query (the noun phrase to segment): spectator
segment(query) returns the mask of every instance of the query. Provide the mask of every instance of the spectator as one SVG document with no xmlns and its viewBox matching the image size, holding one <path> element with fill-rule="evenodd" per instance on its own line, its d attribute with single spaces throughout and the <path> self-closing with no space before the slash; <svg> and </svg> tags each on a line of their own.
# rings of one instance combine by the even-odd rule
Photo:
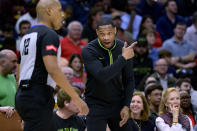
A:
<svg viewBox="0 0 197 131">
<path fill-rule="evenodd" d="M 130 44 L 131 43 L 133 42 L 132 35 L 131 33 L 121 28 L 121 24 L 122 22 L 121 17 L 119 13 L 113 13 L 112 15 L 111 13 L 111 18 L 113 22 L 117 29 L 117 38 L 123 41 L 125 41 Z"/>
<path fill-rule="evenodd" d="M 160 116 L 156 119 L 156 126 L 159 131 L 193 131 L 193 127 L 190 118 L 185 115 L 182 114 L 180 110 L 180 95 L 178 91 L 177 92 L 175 88 L 169 88 L 163 92 L 160 107 L 159 112 Z"/>
<path fill-rule="evenodd" d="M 19 25 L 20 22 L 24 20 L 26 20 L 30 22 L 32 27 L 33 25 L 37 24 L 36 6 L 37 2 L 38 1 L 33 2 L 32 3 L 31 1 L 27 3 L 28 12 L 23 15 L 20 17 L 19 18 L 16 23 L 15 28 L 17 34 L 20 34 Z"/>
<path fill-rule="evenodd" d="M 138 3 L 137 8 L 137 13 L 141 15 L 142 16 L 146 15 L 150 15 L 153 19 L 154 24 L 157 20 L 158 20 L 161 15 L 162 17 L 163 11 L 163 6 L 161 4 L 154 0 L 142 0 Z"/>
<path fill-rule="evenodd" d="M 193 127 L 196 125 L 197 120 L 197 116 L 196 112 L 194 112 L 193 108 L 192 110 L 191 98 L 190 94 L 186 91 L 180 91 L 180 94 L 181 106 L 183 114 L 186 115 L 191 119 Z"/>
<path fill-rule="evenodd" d="M 196 11 L 197 7 L 197 1 L 195 0 L 176 0 L 178 8 L 178 14 L 179 14 L 184 17 L 188 19 L 190 18 L 191 14 L 192 14 Z"/>
<path fill-rule="evenodd" d="M 4 27 L 3 26 L 7 24 L 5 23 L 11 23 L 13 26 L 16 22 L 16 21 L 18 18 L 19 17 L 23 14 L 26 13 L 25 5 L 26 6 L 25 0 L 1 0 L 0 3 L 0 16 L 1 20 L 0 23 L 0 27 Z"/>
<path fill-rule="evenodd" d="M 121 12 L 125 11 L 125 8 L 127 4 L 127 0 L 111 0 L 111 7 L 113 12 L 117 12 L 116 11 L 120 12 L 123 11 Z"/>
<path fill-rule="evenodd" d="M 67 94 L 61 89 L 58 91 L 57 102 L 59 108 L 53 114 L 54 119 L 56 124 L 56 131 L 63 130 L 70 130 L 75 131 L 73 130 L 81 131 L 85 131 L 86 126 L 85 125 L 84 121 L 76 114 L 80 112 L 79 111 L 77 107 L 76 107 L 74 103 L 71 99 L 68 94 Z M 80 90 L 76 88 L 74 88 L 78 95 L 80 95 Z"/>
<path fill-rule="evenodd" d="M 155 39 L 154 44 L 153 42 L 153 47 L 156 48 L 160 47 L 162 44 L 162 42 L 159 32 L 158 33 L 155 29 L 155 26 L 153 22 L 153 18 L 152 20 L 151 16 L 145 15 L 147 16 L 143 16 L 141 24 L 140 23 L 140 28 L 139 32 L 138 37 L 145 34 L 142 32 L 145 30 L 153 30 L 154 31 Z"/>
<path fill-rule="evenodd" d="M 150 118 L 150 110 L 147 102 L 146 99 L 142 93 L 138 92 L 134 92 L 133 96 L 131 100 L 130 107 L 130 119 L 128 121 L 129 127 L 130 125 L 131 130 L 128 131 L 154 131 L 154 126 L 155 128 L 154 120 L 153 122 Z"/>
<path fill-rule="evenodd" d="M 76 53 L 81 55 L 81 50 L 86 44 L 86 42 L 82 41 L 81 38 L 81 34 L 83 30 L 83 27 L 80 22 L 76 21 L 72 21 L 68 26 L 68 34 L 67 36 L 60 40 L 61 46 L 61 56 L 67 59 L 68 60 L 69 60 L 72 54 Z"/>
<path fill-rule="evenodd" d="M 65 14 L 65 22 L 66 22 L 65 24 L 67 27 L 69 23 L 72 22 L 74 18 L 73 17 L 73 9 L 72 5 L 67 5 L 63 8 L 65 9 L 63 10 Z"/>
<path fill-rule="evenodd" d="M 181 91 L 185 91 L 189 93 L 191 97 L 191 102 L 193 106 L 193 110 L 196 111 L 197 111 L 197 100 L 196 99 L 197 95 L 197 91 L 194 90 L 191 85 L 190 80 L 186 79 L 181 79 L 177 81 L 176 86 L 177 90 Z"/>
<path fill-rule="evenodd" d="M 19 29 L 20 33 L 18 39 L 16 41 L 16 50 L 20 51 L 20 43 L 22 39 L 22 38 L 27 32 L 30 28 L 31 27 L 31 23 L 30 22 L 26 20 L 22 20 L 19 24 Z"/>
<path fill-rule="evenodd" d="M 193 15 L 192 19 L 193 23 L 190 27 L 188 27 L 184 37 L 184 39 L 188 41 L 192 41 L 195 45 L 195 50 L 197 53 L 197 10 Z"/>
<path fill-rule="evenodd" d="M 82 33 L 82 37 L 85 42 L 89 42 L 95 39 L 96 38 L 97 38 L 96 30 L 96 26 L 98 22 L 101 18 L 103 18 L 104 13 L 103 8 L 101 5 L 96 5 L 92 7 L 89 15 L 87 23 L 84 25 L 84 29 Z"/>
<path fill-rule="evenodd" d="M 125 14 L 124 12 L 121 17 L 122 21 L 121 28 L 128 31 L 132 33 L 132 38 L 135 40 L 137 40 L 137 37 L 139 32 L 140 24 L 142 19 L 142 15 L 141 17 L 140 15 L 136 13 L 136 4 L 140 1 L 138 0 L 128 0 L 127 6 L 127 10 Z"/>
<path fill-rule="evenodd" d="M 176 76 L 176 68 L 173 64 L 171 60 L 172 56 L 172 53 L 169 51 L 165 49 L 161 49 L 160 51 L 159 49 L 158 55 L 159 53 L 159 58 L 161 58 L 165 59 L 168 65 L 168 69 L 167 74 L 171 75 L 172 76 Z"/>
<path fill-rule="evenodd" d="M 62 67 L 61 69 L 63 73 L 67 79 L 70 84 L 72 85 L 73 81 L 74 72 L 72 68 L 68 67 Z"/>
<path fill-rule="evenodd" d="M 5 24 L 2 28 L 3 37 L 5 38 L 9 37 L 13 37 L 14 35 L 13 29 L 13 25 L 10 23 L 6 23 L 8 24 Z"/>
<path fill-rule="evenodd" d="M 155 69 L 155 73 L 154 73 L 151 75 L 153 78 L 154 76 L 157 81 L 157 83 L 162 85 L 164 91 L 165 90 L 168 88 L 176 86 L 175 85 L 176 79 L 173 77 L 168 75 L 167 73 L 168 69 L 168 65 L 165 59 L 159 59 L 156 63 L 154 69 Z"/>
<path fill-rule="evenodd" d="M 70 66 L 73 70 L 73 74 L 74 72 L 73 76 L 72 85 L 80 88 L 82 94 L 83 94 L 85 89 L 86 75 L 83 71 L 83 65 L 81 57 L 79 54 L 73 54 L 70 59 L 69 62 L 69 68 Z"/>
<path fill-rule="evenodd" d="M 1 49 L 9 49 L 15 52 L 16 54 L 16 42 L 15 38 L 11 37 L 6 37 L 3 42 L 3 48 Z"/>
<path fill-rule="evenodd" d="M 145 29 L 144 31 L 143 29 L 142 36 L 144 36 L 146 39 L 148 44 L 149 54 L 149 58 L 151 58 L 153 63 L 153 67 L 154 66 L 159 57 L 158 54 L 158 50 L 157 49 L 153 47 L 155 43 L 156 37 L 156 32 L 152 29 Z"/>
<path fill-rule="evenodd" d="M 0 83 L 1 81 L 0 88 L 0 97 L 1 95 L 0 102 L 0 112 L 5 112 L 5 114 L 8 118 L 9 117 L 16 111 L 14 110 L 15 104 L 15 96 L 17 88 L 16 81 L 16 80 L 13 73 L 15 73 L 17 64 L 17 59 L 16 55 L 13 51 L 5 49 L 5 50 L 0 51 Z"/>
<path fill-rule="evenodd" d="M 155 77 L 150 76 L 146 78 L 148 79 L 145 80 L 145 89 L 150 86 L 157 84 L 157 82 L 155 78 Z M 143 89 L 143 91 L 144 91 L 144 90 Z"/>
<path fill-rule="evenodd" d="M 11 49 L 15 52 L 16 51 L 15 47 L 16 45 L 16 41 L 14 37 L 13 26 L 11 23 L 9 23 L 5 24 L 2 28 L 2 32 L 0 40 L 0 50 L 5 49 Z"/>
<path fill-rule="evenodd" d="M 84 25 L 87 21 L 88 19 L 88 15 L 89 17 L 91 7 L 98 1 L 96 0 L 89 0 L 91 1 L 87 0 L 66 0 L 67 4 L 72 6 L 73 10 L 74 8 L 73 13 L 73 19 L 77 20 L 78 21 Z M 61 0 L 64 1 L 65 3 L 65 0 Z"/>
<path fill-rule="evenodd" d="M 166 0 L 157 0 L 158 2 L 159 3 L 163 5 L 168 1 Z"/>
<path fill-rule="evenodd" d="M 141 91 L 143 91 L 144 93 L 145 88 L 150 85 L 156 84 L 156 79 L 153 77 L 148 76 L 150 75 L 146 75 L 140 82 L 136 88 L 136 90 Z"/>
<path fill-rule="evenodd" d="M 144 91 L 146 87 L 146 86 L 150 84 L 151 85 L 156 83 L 156 81 L 154 77 L 150 77 L 150 78 L 149 80 L 149 75 L 146 75 L 140 82 L 136 88 L 137 91 Z"/>
<path fill-rule="evenodd" d="M 135 79 L 135 86 L 139 86 L 138 85 L 143 78 L 144 77 L 151 74 L 153 72 L 152 67 L 153 67 L 152 60 L 152 59 L 148 57 L 148 46 L 146 38 L 142 37 L 138 38 L 138 44 L 134 47 L 135 55 L 133 59 L 134 61 L 133 67 Z"/>
<path fill-rule="evenodd" d="M 66 5 L 65 8 L 62 4 L 64 16 L 64 20 L 62 21 L 63 25 L 58 31 L 56 31 L 58 34 L 60 39 L 61 39 L 67 35 L 68 33 L 67 27 L 69 23 L 70 25 L 70 22 L 74 21 L 73 14 L 73 7 L 70 5 Z"/>
<path fill-rule="evenodd" d="M 175 28 L 174 31 L 174 35 L 173 37 L 169 39 L 164 42 L 161 48 L 170 51 L 172 54 L 172 61 L 175 66 L 179 68 L 191 69 L 192 68 L 195 66 L 195 62 L 194 61 L 196 52 L 195 51 L 194 44 L 189 41 L 188 41 L 184 39 L 184 35 L 186 31 L 186 24 L 181 22 L 179 23 L 177 23 Z"/>
<path fill-rule="evenodd" d="M 161 16 L 158 20 L 156 24 L 156 29 L 159 33 L 161 35 L 162 41 L 166 41 L 164 40 L 168 39 L 173 36 L 173 30 L 178 22 L 184 22 L 184 18 L 178 15 L 177 14 L 178 11 L 176 1 L 174 0 L 168 0 L 165 4 L 165 13 L 162 17 Z"/>
<path fill-rule="evenodd" d="M 159 108 L 162 94 L 163 89 L 161 85 L 157 84 L 153 84 L 153 85 L 146 86 L 145 93 L 146 98 L 149 104 L 151 114 L 151 118 L 155 121 L 158 116 L 159 112 Z"/>
<path fill-rule="evenodd" d="M 111 11 L 111 0 L 103 0 L 102 2 L 104 14 L 104 17 L 110 17 Z"/>
<path fill-rule="evenodd" d="M 186 79 L 181 79 L 179 80 L 178 80 L 176 84 L 176 88 L 180 91 L 185 91 L 189 93 L 190 95 L 191 86 L 190 81 Z"/>
</svg>

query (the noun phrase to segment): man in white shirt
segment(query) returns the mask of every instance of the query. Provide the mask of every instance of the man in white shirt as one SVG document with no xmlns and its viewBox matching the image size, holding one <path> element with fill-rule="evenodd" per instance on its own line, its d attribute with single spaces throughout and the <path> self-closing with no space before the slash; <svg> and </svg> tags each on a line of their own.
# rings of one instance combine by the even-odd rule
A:
<svg viewBox="0 0 197 131">
<path fill-rule="evenodd" d="M 121 18 L 122 22 L 121 24 L 121 28 L 128 31 L 132 33 L 132 36 L 133 40 L 136 40 L 139 32 L 140 26 L 140 24 L 142 20 L 142 16 L 136 13 L 136 7 L 137 1 L 133 0 L 129 0 L 128 3 L 128 8 L 129 12 L 127 13 L 122 14 Z"/>
<path fill-rule="evenodd" d="M 20 41 L 21 43 L 22 38 L 27 32 L 30 28 L 31 26 L 30 22 L 26 20 L 24 20 L 20 22 L 19 27 L 20 33 L 17 40 L 16 41 L 16 50 L 20 51 L 19 50 L 20 46 Z"/>
<path fill-rule="evenodd" d="M 186 40 L 192 41 L 195 45 L 195 49 L 197 52 L 197 10 L 193 15 L 193 19 L 192 17 L 193 21 L 193 24 L 189 27 L 188 27 L 185 35 L 184 38 Z"/>
<path fill-rule="evenodd" d="M 18 35 L 20 33 L 19 29 L 19 25 L 21 21 L 26 20 L 30 22 L 32 27 L 33 25 L 37 24 L 37 17 L 35 7 L 36 9 L 36 2 L 32 3 L 34 2 L 28 2 L 27 4 L 28 8 L 28 12 L 21 16 L 17 21 L 15 27 L 15 29 Z"/>
</svg>

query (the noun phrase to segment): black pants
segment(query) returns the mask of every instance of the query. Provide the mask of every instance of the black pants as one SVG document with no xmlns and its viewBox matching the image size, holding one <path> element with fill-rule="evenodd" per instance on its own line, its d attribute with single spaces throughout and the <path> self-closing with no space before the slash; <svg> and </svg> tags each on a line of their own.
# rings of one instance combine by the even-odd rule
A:
<svg viewBox="0 0 197 131">
<path fill-rule="evenodd" d="M 119 126 L 119 122 L 121 121 L 120 114 L 121 107 L 104 107 L 96 105 L 89 105 L 89 113 L 87 117 L 87 131 L 106 131 L 106 125 L 108 124 L 109 127 L 111 131 L 129 131 L 129 127 L 128 124 L 126 124 L 122 127 Z"/>
<path fill-rule="evenodd" d="M 19 88 L 16 94 L 15 105 L 16 105 L 16 109 L 20 116 L 24 121 L 24 131 L 55 131 L 55 124 L 53 118 L 54 99 L 53 98 L 53 90 L 51 87 L 43 85 L 33 84 L 29 87 L 24 89 L 19 86 Z"/>
</svg>

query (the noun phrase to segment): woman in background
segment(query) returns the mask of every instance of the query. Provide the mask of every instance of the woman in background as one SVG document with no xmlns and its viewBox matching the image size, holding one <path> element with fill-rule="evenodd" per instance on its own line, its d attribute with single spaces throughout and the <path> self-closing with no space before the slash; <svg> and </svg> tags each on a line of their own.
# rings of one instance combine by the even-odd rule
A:
<svg viewBox="0 0 197 131">
<path fill-rule="evenodd" d="M 73 69 L 74 73 L 72 83 L 73 86 L 80 88 L 82 95 L 84 92 L 86 79 L 86 75 L 83 71 L 83 63 L 80 55 L 78 54 L 73 54 L 70 58 L 69 63 L 69 67 L 71 67 Z"/>
<path fill-rule="evenodd" d="M 155 41 L 153 47 L 156 48 L 157 48 L 162 46 L 162 40 L 160 36 L 159 32 L 158 32 L 155 30 L 155 26 L 152 18 L 150 17 L 152 16 L 145 15 L 147 16 L 143 16 L 142 21 L 140 25 L 140 30 L 138 36 L 139 38 L 141 36 L 143 31 L 146 29 L 153 29 L 155 32 Z"/>
<path fill-rule="evenodd" d="M 130 119 L 128 120 L 128 124 L 132 130 L 130 131 L 154 131 L 155 124 L 154 124 L 155 122 L 151 120 L 149 116 L 150 116 L 150 110 L 148 104 L 144 95 L 140 92 L 134 92 L 130 105 Z"/>
<path fill-rule="evenodd" d="M 187 116 L 182 114 L 180 108 L 180 95 L 178 91 L 174 88 L 168 88 L 163 92 L 161 101 L 160 106 L 159 112 L 160 116 L 157 118 L 156 119 L 156 126 L 158 130 L 159 131 L 193 131 L 193 129 L 191 121 Z"/>
</svg>

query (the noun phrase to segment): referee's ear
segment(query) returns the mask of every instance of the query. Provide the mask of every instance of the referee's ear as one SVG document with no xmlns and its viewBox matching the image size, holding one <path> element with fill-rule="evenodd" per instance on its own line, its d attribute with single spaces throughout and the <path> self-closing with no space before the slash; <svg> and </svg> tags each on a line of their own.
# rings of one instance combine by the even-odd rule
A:
<svg viewBox="0 0 197 131">
<path fill-rule="evenodd" d="M 52 9 L 48 7 L 47 9 L 46 7 L 46 14 L 49 16 L 53 15 L 52 14 Z"/>
</svg>

